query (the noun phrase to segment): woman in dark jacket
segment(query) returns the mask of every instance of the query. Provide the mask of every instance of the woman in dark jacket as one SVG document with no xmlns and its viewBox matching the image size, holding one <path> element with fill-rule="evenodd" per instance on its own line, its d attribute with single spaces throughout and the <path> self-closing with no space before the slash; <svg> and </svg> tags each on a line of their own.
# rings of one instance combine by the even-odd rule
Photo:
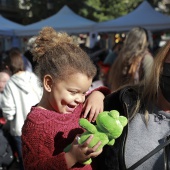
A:
<svg viewBox="0 0 170 170">
<path fill-rule="evenodd" d="M 99 169 L 106 170 L 122 170 L 126 169 L 145 170 L 161 170 L 169 168 L 167 157 L 169 153 L 168 147 L 165 147 L 165 149 L 161 149 L 162 147 L 169 138 L 170 132 L 170 41 L 168 41 L 166 45 L 161 48 L 154 60 L 154 63 L 150 75 L 146 81 L 141 84 L 131 87 L 123 87 L 117 91 L 109 95 L 105 99 L 105 110 L 110 110 L 115 109 L 119 111 L 121 115 L 127 116 L 129 120 L 128 126 L 126 126 L 124 130 L 122 135 L 118 138 L 113 146 L 105 146 L 101 155 L 98 156 Z M 143 156 L 145 158 L 142 160 Z M 152 154 L 153 149 L 154 153 Z"/>
</svg>

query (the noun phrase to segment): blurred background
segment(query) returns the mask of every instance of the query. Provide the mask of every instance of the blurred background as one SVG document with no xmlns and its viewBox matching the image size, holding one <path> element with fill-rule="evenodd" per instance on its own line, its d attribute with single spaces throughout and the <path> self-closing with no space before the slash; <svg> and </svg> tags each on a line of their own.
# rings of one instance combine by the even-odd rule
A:
<svg viewBox="0 0 170 170">
<path fill-rule="evenodd" d="M 111 19 L 112 19 L 125 15 L 135 9 L 143 0 L 106 0 L 71 0 L 0 0 L 0 14 L 6 18 L 10 19 L 12 21 L 25 25 L 33 23 L 39 21 L 48 17 L 54 14 L 60 10 L 64 5 L 66 5 L 73 10 L 77 14 L 94 21 L 98 22 L 105 21 Z M 170 1 L 168 0 L 148 0 L 148 1 L 156 10 L 168 15 L 170 15 Z"/>
</svg>

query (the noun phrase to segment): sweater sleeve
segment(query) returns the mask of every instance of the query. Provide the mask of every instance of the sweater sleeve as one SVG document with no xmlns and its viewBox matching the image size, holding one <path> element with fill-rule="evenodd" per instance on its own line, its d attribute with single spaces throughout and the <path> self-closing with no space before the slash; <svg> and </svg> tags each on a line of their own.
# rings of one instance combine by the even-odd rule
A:
<svg viewBox="0 0 170 170">
<path fill-rule="evenodd" d="M 87 96 L 93 92 L 94 91 L 99 91 L 105 95 L 103 96 L 106 96 L 111 93 L 110 89 L 105 86 L 101 86 L 91 91 L 88 91 Z"/>
<path fill-rule="evenodd" d="M 53 155 L 53 144 L 54 146 L 53 140 L 55 139 L 52 139 L 51 134 L 44 133 L 44 128 L 45 124 L 36 124 L 32 122 L 27 119 L 25 122 L 25 123 L 22 130 L 22 149 L 23 155 L 24 169 L 27 170 L 41 170 L 39 169 L 48 170 L 54 170 L 59 169 L 66 170 L 68 169 L 67 166 L 65 158 L 65 154 L 66 153 L 62 152 L 56 155 Z"/>
</svg>

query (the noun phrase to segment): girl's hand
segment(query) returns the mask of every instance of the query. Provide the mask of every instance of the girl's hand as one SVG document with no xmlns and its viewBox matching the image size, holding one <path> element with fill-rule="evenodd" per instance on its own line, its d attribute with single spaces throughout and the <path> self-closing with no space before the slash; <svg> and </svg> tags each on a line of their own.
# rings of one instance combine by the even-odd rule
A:
<svg viewBox="0 0 170 170">
<path fill-rule="evenodd" d="M 80 162 L 78 163 L 82 163 L 86 161 L 91 158 L 93 158 L 99 155 L 102 151 L 102 148 L 100 151 L 96 151 L 100 145 L 101 143 L 102 142 L 98 142 L 93 148 L 89 148 L 88 146 L 91 141 L 93 137 L 93 135 L 92 135 L 82 144 L 78 144 L 78 137 L 80 136 L 76 136 L 76 137 L 73 142 L 71 147 L 70 151 L 66 153 L 66 160 L 69 160 L 67 161 L 68 167 L 72 167 L 75 163 Z"/>
<path fill-rule="evenodd" d="M 97 117 L 100 112 L 103 112 L 104 105 L 103 102 L 105 96 L 99 91 L 93 91 L 88 97 L 84 103 L 83 108 L 84 113 L 83 117 L 86 118 L 88 117 L 88 119 L 91 123 L 91 121 L 94 122 L 95 122 Z"/>
</svg>

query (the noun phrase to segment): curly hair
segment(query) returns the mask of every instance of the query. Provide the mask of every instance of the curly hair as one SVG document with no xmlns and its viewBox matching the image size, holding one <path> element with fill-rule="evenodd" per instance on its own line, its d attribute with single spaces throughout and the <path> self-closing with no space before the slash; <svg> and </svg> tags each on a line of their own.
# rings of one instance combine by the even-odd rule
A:
<svg viewBox="0 0 170 170">
<path fill-rule="evenodd" d="M 35 73 L 39 76 L 40 80 L 43 81 L 43 77 L 48 74 L 49 74 L 54 78 L 62 80 L 62 79 L 66 79 L 69 75 L 77 72 L 85 74 L 89 78 L 93 78 L 96 74 L 96 68 L 95 66 L 88 55 L 80 48 L 77 42 L 75 42 L 73 38 L 66 33 L 58 32 L 56 32 L 53 28 L 49 27 L 44 27 L 39 33 L 39 34 L 34 42 L 32 52 L 34 59 L 38 63 L 35 69 Z"/>
</svg>

